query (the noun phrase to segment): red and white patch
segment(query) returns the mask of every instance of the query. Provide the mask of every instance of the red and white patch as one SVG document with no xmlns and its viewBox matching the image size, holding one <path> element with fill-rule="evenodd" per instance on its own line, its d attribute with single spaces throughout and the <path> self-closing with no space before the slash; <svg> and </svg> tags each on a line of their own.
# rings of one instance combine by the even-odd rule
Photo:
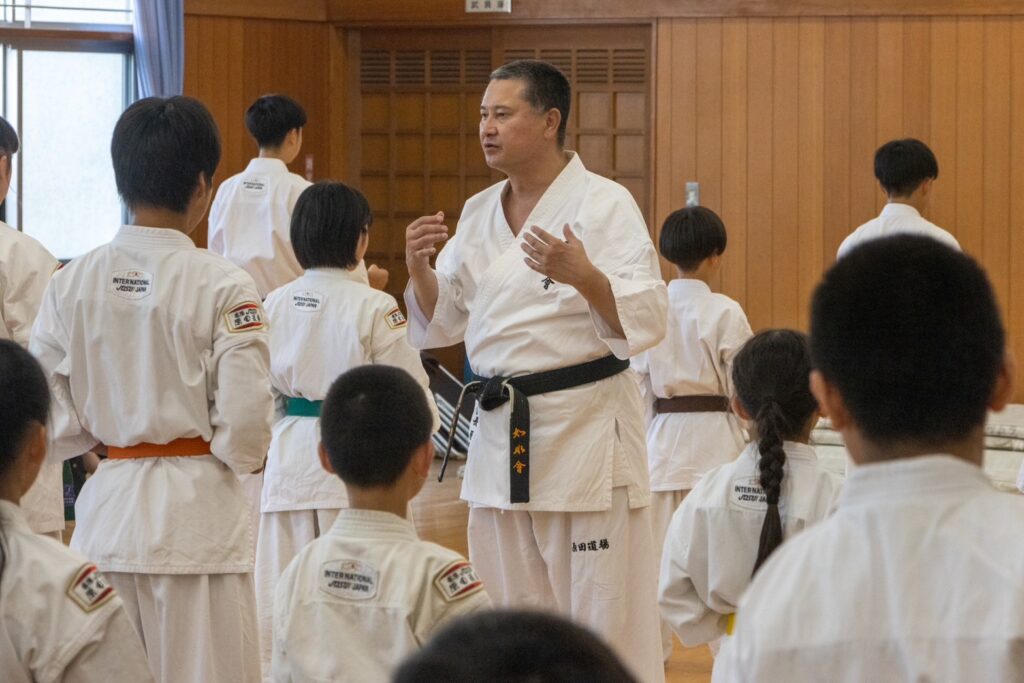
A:
<svg viewBox="0 0 1024 683">
<path fill-rule="evenodd" d="M 261 305 L 255 302 L 249 301 L 235 306 L 227 311 L 224 315 L 229 332 L 236 333 L 264 329 L 265 325 Z"/>
<path fill-rule="evenodd" d="M 105 578 L 97 569 L 95 565 L 87 564 L 78 571 L 68 587 L 66 593 L 83 611 L 90 612 L 98 608 L 110 600 L 115 594 L 114 589 Z"/>
<path fill-rule="evenodd" d="M 459 560 L 449 565 L 438 574 L 434 581 L 435 586 L 447 603 L 462 599 L 477 592 L 482 589 L 483 585 L 479 577 L 470 563 L 464 560 Z"/>
<path fill-rule="evenodd" d="M 404 315 L 400 309 L 397 307 L 385 314 L 385 320 L 390 329 L 398 329 L 407 325 L 407 321 Z"/>
</svg>

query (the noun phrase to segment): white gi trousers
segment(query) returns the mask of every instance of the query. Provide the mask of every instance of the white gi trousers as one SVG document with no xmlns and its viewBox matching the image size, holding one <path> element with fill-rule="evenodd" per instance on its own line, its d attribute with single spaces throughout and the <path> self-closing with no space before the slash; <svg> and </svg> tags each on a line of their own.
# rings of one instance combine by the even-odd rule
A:
<svg viewBox="0 0 1024 683">
<path fill-rule="evenodd" d="M 303 510 L 269 512 L 261 514 L 261 530 L 257 544 L 255 572 L 257 610 L 259 624 L 260 660 L 263 680 L 270 681 L 271 669 L 274 599 L 277 584 L 281 575 L 300 550 L 332 527 L 339 513 L 339 509 L 309 509 Z"/>
<path fill-rule="evenodd" d="M 496 606 L 541 610 L 555 610 L 598 633 L 642 683 L 664 682 L 657 604 L 657 571 L 649 508 L 630 509 L 626 487 L 615 487 L 609 510 L 590 512 L 511 511 L 485 507 L 470 507 L 468 531 L 470 558 Z"/>
<path fill-rule="evenodd" d="M 673 515 L 676 509 L 690 491 L 691 490 L 652 491 L 651 506 L 651 517 L 657 566 L 660 568 L 663 554 L 665 538 Z M 668 622 L 661 619 L 661 632 L 663 655 L 664 662 L 668 660 L 671 655 L 673 647 L 673 631 Z"/>
<path fill-rule="evenodd" d="M 127 614 L 143 642 L 150 668 L 158 683 L 255 683 L 259 681 L 259 644 L 255 615 L 255 599 L 252 575 L 247 573 L 221 574 L 180 574 L 174 575 L 103 572 L 122 599 Z"/>
</svg>

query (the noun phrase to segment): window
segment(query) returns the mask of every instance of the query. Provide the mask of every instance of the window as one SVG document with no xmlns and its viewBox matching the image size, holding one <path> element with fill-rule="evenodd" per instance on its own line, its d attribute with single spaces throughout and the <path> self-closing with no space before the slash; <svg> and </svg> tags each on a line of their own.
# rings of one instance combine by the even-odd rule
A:
<svg viewBox="0 0 1024 683">
<path fill-rule="evenodd" d="M 132 0 L 0 0 L 0 21 L 28 26 L 38 22 L 45 23 L 101 25 L 132 25 Z"/>
<path fill-rule="evenodd" d="M 131 35 L 127 27 L 91 26 L 64 27 L 73 22 L 93 19 L 95 8 L 118 10 L 130 18 L 130 0 L 0 0 L 3 17 L 33 22 L 32 27 L 0 28 L 3 64 L 2 114 L 19 133 L 22 148 L 13 158 L 11 190 L 3 207 L 3 217 L 10 225 L 36 238 L 59 259 L 70 259 L 109 241 L 127 218 L 116 191 L 109 149 L 113 128 L 121 112 L 133 98 L 134 82 Z M 54 24 L 41 25 L 41 21 L 66 22 L 54 30 Z"/>
</svg>

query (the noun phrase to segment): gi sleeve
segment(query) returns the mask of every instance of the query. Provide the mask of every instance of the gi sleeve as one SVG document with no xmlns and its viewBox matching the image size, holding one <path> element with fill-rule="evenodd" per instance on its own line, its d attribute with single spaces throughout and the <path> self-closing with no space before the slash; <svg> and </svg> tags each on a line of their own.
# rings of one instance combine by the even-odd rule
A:
<svg viewBox="0 0 1024 683">
<path fill-rule="evenodd" d="M 263 465 L 270 443 L 274 404 L 270 381 L 269 350 L 266 328 L 266 316 L 252 280 L 246 275 L 247 283 L 235 283 L 220 297 L 221 312 L 215 328 L 212 355 L 208 370 L 208 388 L 210 422 L 213 429 L 211 452 L 237 474 L 247 474 L 259 470 Z"/>
<path fill-rule="evenodd" d="M 430 582 L 421 597 L 421 602 L 410 616 L 410 624 L 417 642 L 421 647 L 435 634 L 451 621 L 463 616 L 493 609 L 493 605 L 472 565 L 466 560 L 462 558 L 445 563 L 439 561 L 433 562 L 429 575 Z"/>
<path fill-rule="evenodd" d="M 384 307 L 374 315 L 371 342 L 371 360 L 373 364 L 394 366 L 405 370 L 423 387 L 432 416 L 433 431 L 436 432 L 441 425 L 433 394 L 429 386 L 429 378 L 424 369 L 419 353 L 409 345 L 406 333 L 408 325 L 406 320 L 395 300 L 388 296 Z"/>
<path fill-rule="evenodd" d="M 408 339 L 414 349 L 440 348 L 460 343 L 463 339 L 468 323 L 468 311 L 463 296 L 462 279 L 463 257 L 459 231 L 442 249 L 437 259 L 434 272 L 438 286 L 438 297 L 433 317 L 429 320 L 417 302 L 411 279 L 404 293 L 404 298 L 409 314 Z"/>
<path fill-rule="evenodd" d="M 645 351 L 631 359 L 631 369 L 640 391 L 641 398 L 644 408 L 644 413 L 645 425 L 649 427 L 655 415 L 655 402 L 657 397 L 654 391 L 650 376 L 649 359 L 648 352 Z"/>
<path fill-rule="evenodd" d="M 15 244 L 9 255 L 9 262 L 3 264 L 2 289 L 2 317 L 10 334 L 11 339 L 23 347 L 27 347 L 30 339 L 32 327 L 41 304 L 49 281 L 59 264 L 42 246 Z"/>
<path fill-rule="evenodd" d="M 80 648 L 62 671 L 54 671 L 55 676 L 39 679 L 58 681 L 65 683 L 95 683 L 99 681 L 129 681 L 144 683 L 154 681 L 141 641 L 118 599 L 117 607 L 101 627 L 85 635 L 79 634 L 68 649 Z M 57 661 L 67 661 L 61 655 Z"/>
<path fill-rule="evenodd" d="M 727 396 L 732 396 L 734 392 L 732 380 L 732 365 L 736 355 L 743 346 L 753 335 L 747 317 L 737 303 L 728 309 L 720 321 L 719 344 L 718 348 L 721 366 L 725 375 L 722 379 L 722 384 Z"/>
<path fill-rule="evenodd" d="M 659 579 L 659 605 L 662 617 L 668 623 L 684 645 L 691 647 L 713 641 L 725 634 L 723 615 L 711 609 L 700 596 L 707 595 L 709 579 L 708 534 L 706 526 L 697 516 L 694 504 L 688 505 L 688 497 L 674 513 L 666 536 Z"/>
<path fill-rule="evenodd" d="M 78 456 L 94 447 L 99 442 L 83 425 L 72 395 L 70 385 L 71 359 L 69 353 L 69 337 L 60 316 L 56 286 L 47 288 L 29 342 L 29 350 L 40 363 L 46 376 L 51 395 L 48 461 L 61 461 Z"/>
</svg>

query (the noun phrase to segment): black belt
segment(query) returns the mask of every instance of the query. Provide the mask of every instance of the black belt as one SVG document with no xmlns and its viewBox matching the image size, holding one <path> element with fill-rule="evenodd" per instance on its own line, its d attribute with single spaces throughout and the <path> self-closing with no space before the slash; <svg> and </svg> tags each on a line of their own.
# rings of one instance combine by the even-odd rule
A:
<svg viewBox="0 0 1024 683">
<path fill-rule="evenodd" d="M 656 398 L 655 409 L 658 414 L 673 413 L 730 412 L 730 403 L 728 397 L 716 395 L 689 395 L 664 398 Z"/>
<path fill-rule="evenodd" d="M 630 362 L 610 355 L 593 361 L 554 370 L 509 378 L 497 377 L 467 383 L 460 394 L 449 431 L 448 441 L 438 481 L 443 479 L 452 448 L 456 424 L 466 394 L 473 394 L 483 409 L 489 411 L 499 407 L 511 400 L 512 406 L 510 421 L 510 503 L 524 503 L 530 501 L 529 480 L 529 439 L 530 421 L 528 397 L 568 389 L 609 378 L 627 369 Z"/>
</svg>

